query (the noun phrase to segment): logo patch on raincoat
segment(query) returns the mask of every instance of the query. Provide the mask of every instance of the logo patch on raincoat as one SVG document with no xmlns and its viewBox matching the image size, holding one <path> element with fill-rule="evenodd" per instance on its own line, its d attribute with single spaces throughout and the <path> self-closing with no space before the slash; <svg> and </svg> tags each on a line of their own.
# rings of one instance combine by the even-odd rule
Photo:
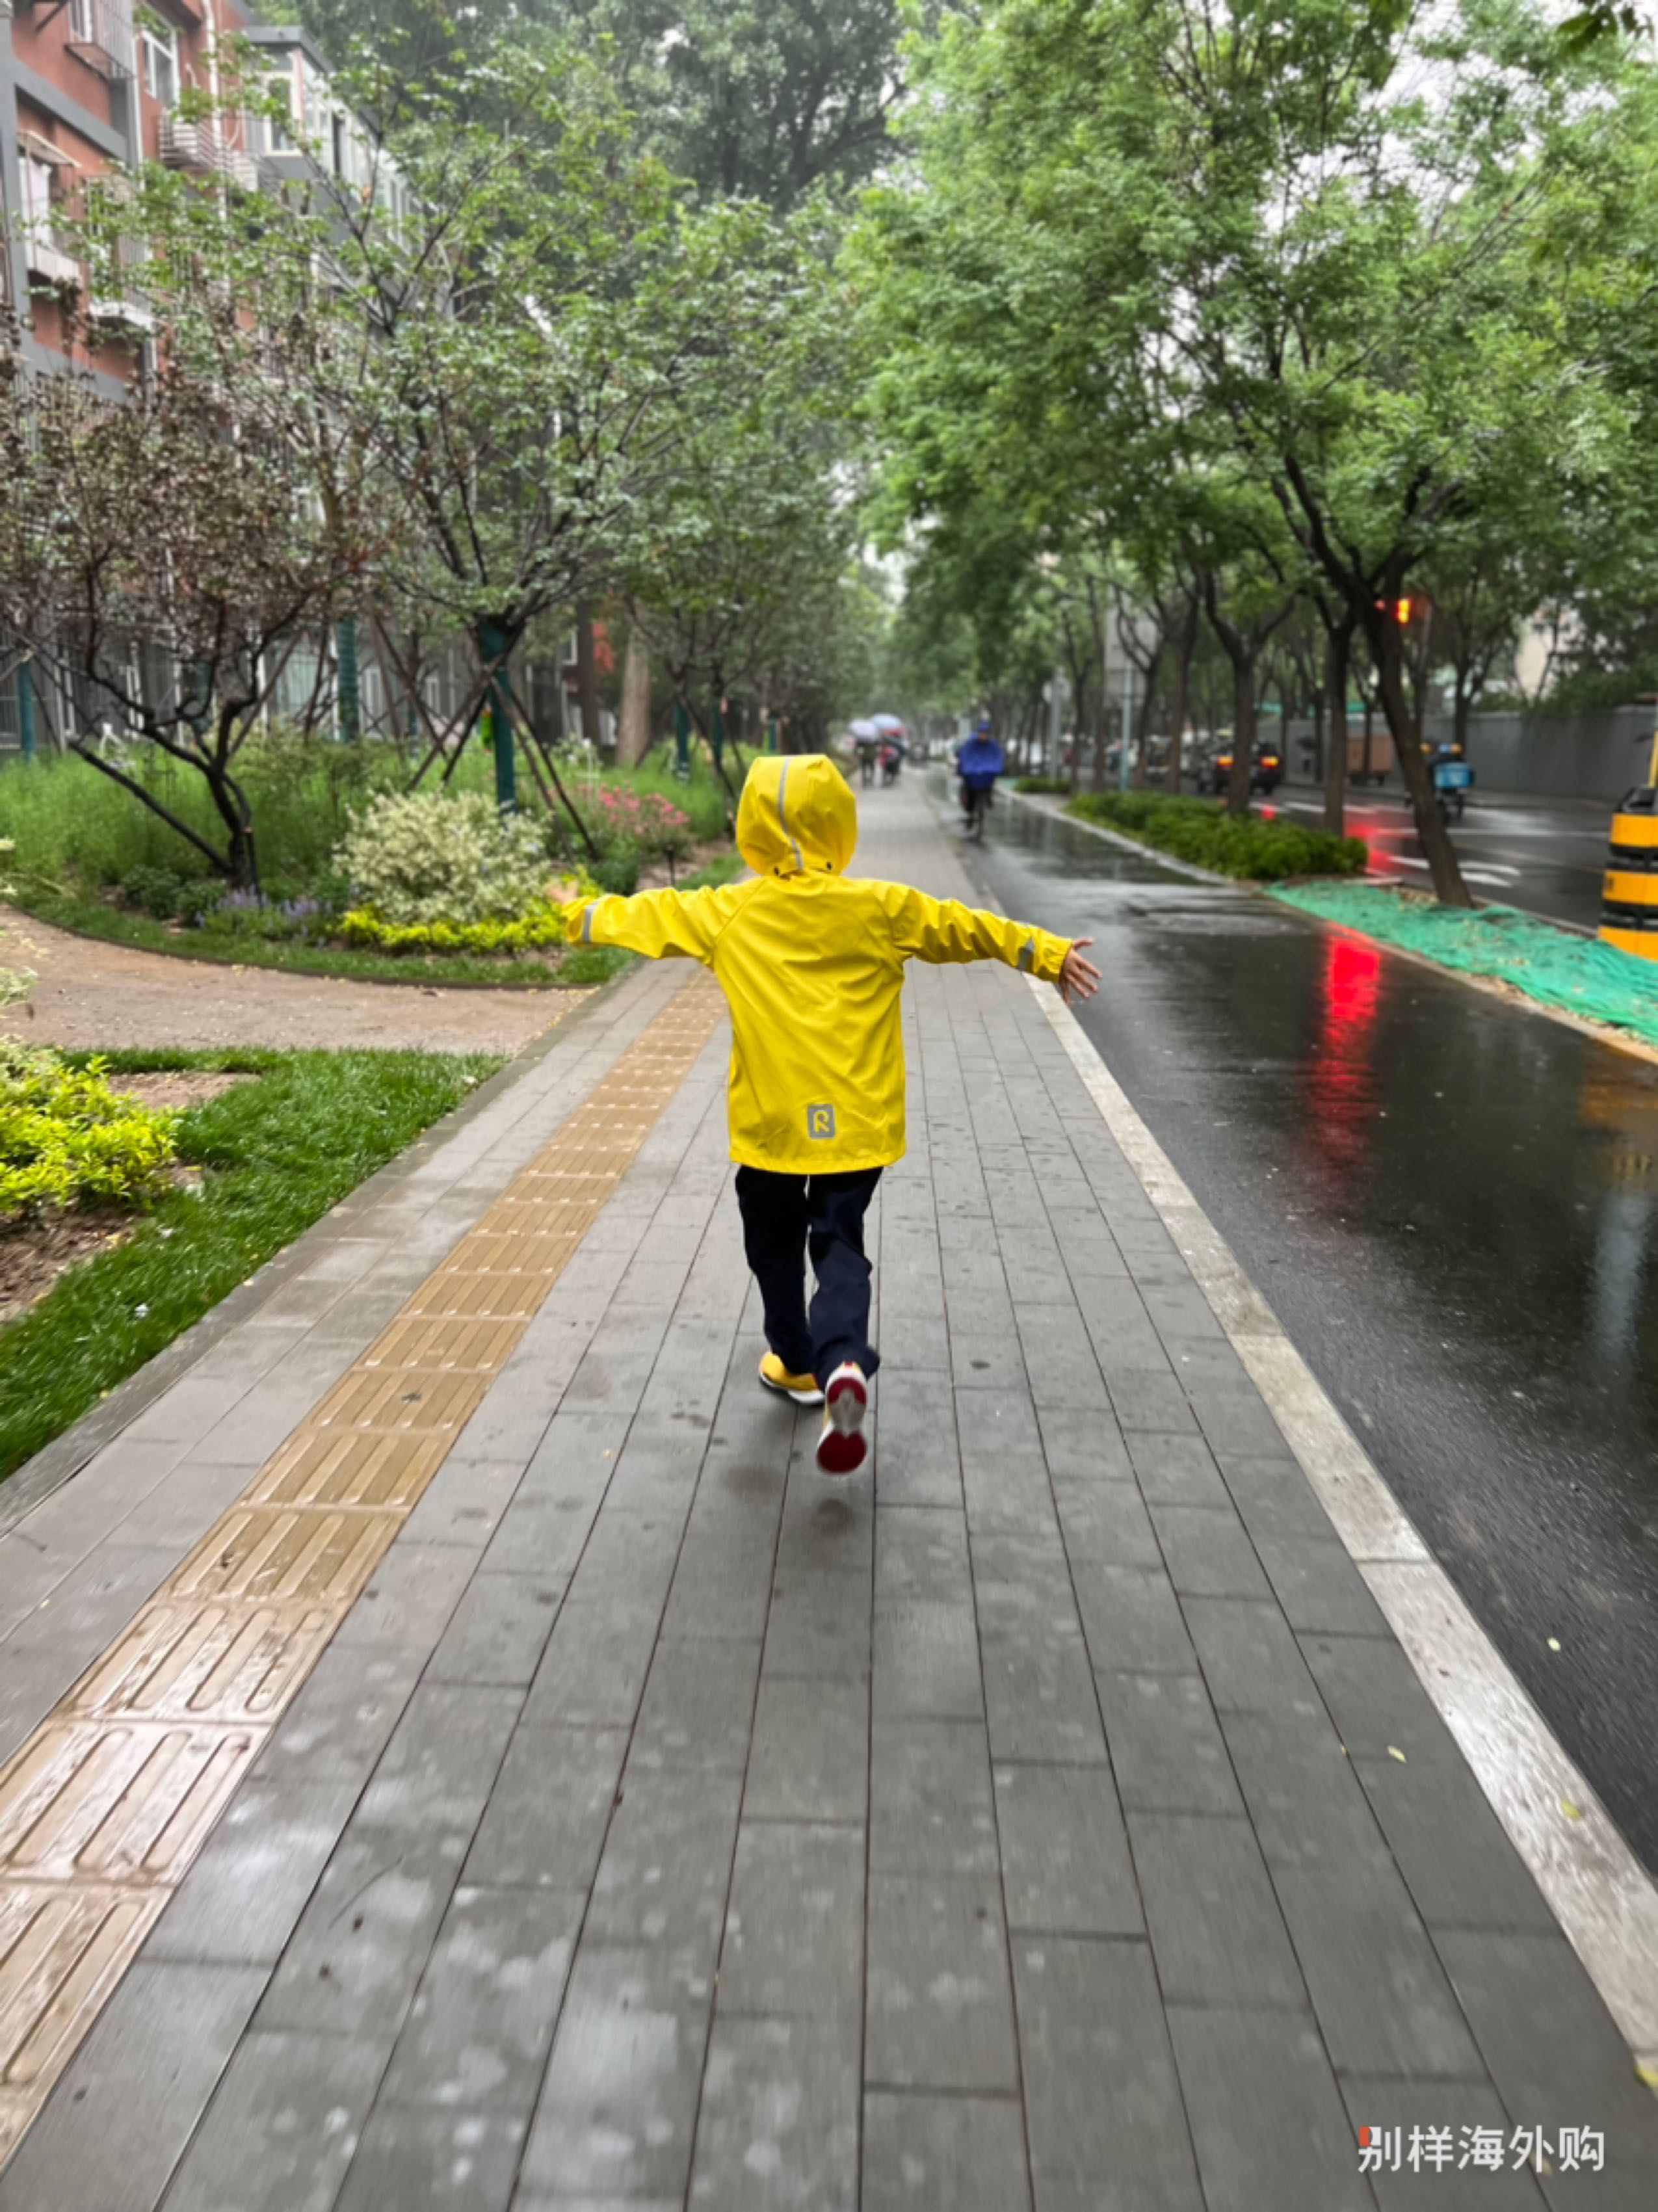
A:
<svg viewBox="0 0 1658 2212">
<path fill-rule="evenodd" d="M 807 1133 L 810 1139 L 820 1140 L 832 1140 L 836 1133 L 835 1108 L 831 1103 L 808 1104 L 806 1110 Z"/>
</svg>

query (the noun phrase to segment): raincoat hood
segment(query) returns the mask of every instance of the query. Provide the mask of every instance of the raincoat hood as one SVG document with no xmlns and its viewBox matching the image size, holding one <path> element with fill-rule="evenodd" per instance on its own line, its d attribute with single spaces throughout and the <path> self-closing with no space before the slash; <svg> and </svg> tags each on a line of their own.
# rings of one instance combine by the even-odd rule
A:
<svg viewBox="0 0 1658 2212">
<path fill-rule="evenodd" d="M 842 873 L 853 854 L 857 836 L 856 805 L 852 790 L 833 763 L 823 755 L 764 756 L 752 762 L 741 794 L 737 823 L 737 843 L 744 859 L 758 877 Z"/>
</svg>

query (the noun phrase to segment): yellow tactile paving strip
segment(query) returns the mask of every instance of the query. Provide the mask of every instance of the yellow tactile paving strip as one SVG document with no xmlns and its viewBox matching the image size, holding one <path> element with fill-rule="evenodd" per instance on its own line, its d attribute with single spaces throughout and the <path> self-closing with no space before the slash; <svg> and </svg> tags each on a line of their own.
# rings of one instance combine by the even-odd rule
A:
<svg viewBox="0 0 1658 2212">
<path fill-rule="evenodd" d="M 698 978 L 682 989 L 271 1459 L 129 1628 L 91 1668 L 0 1774 L 0 2164 L 4 2161 L 125 1970 L 284 1708 L 307 1677 L 710 1036 L 723 1006 L 717 988 Z"/>
</svg>

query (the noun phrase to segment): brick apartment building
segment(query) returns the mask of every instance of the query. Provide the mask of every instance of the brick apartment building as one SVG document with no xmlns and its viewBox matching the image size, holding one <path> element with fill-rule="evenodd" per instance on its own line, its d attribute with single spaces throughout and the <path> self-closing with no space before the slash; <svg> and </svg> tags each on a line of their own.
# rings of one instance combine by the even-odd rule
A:
<svg viewBox="0 0 1658 2212">
<path fill-rule="evenodd" d="M 362 141 L 352 118 L 331 92 L 323 57 L 297 27 L 267 27 L 236 0 L 0 0 L 0 307 L 17 318 L 27 363 L 43 376 L 75 370 L 118 401 L 143 370 L 155 337 L 147 309 L 129 297 L 87 299 L 87 270 L 74 257 L 62 221 L 82 209 L 88 186 L 149 161 L 219 180 L 228 191 L 276 191 L 319 166 L 357 182 L 367 174 Z M 107 708 L 56 692 L 41 669 L 27 677 L 0 636 L 0 757 L 48 741 L 71 722 L 98 719 Z M 241 42 L 255 50 L 255 68 L 283 92 L 295 124 L 292 135 L 264 117 L 222 113 L 212 122 L 187 119 L 179 105 L 191 90 L 221 98 Z M 316 653 L 295 655 L 290 678 L 296 698 L 315 680 Z M 64 312 L 70 295 L 96 311 L 94 338 Z M 371 719 L 384 694 L 377 669 L 366 665 L 364 707 Z M 380 172 L 380 190 L 401 191 L 394 174 Z"/>
</svg>

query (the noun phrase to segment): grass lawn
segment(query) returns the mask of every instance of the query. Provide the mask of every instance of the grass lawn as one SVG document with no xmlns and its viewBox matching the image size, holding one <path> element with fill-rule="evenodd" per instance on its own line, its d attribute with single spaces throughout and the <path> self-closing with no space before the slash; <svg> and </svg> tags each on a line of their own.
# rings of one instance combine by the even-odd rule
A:
<svg viewBox="0 0 1658 2212">
<path fill-rule="evenodd" d="M 37 1305 L 0 1329 L 0 1479 L 4 1477 L 179 1334 L 296 1236 L 456 1105 L 501 1063 L 495 1058 L 356 1049 L 339 1052 L 127 1052 L 104 1055 L 112 1073 L 179 1068 L 246 1073 L 256 1078 L 184 1114 L 177 1129 L 179 1158 L 205 1170 L 198 1192 L 175 1192 L 141 1218 L 131 1239 L 66 1274 Z"/>
</svg>

